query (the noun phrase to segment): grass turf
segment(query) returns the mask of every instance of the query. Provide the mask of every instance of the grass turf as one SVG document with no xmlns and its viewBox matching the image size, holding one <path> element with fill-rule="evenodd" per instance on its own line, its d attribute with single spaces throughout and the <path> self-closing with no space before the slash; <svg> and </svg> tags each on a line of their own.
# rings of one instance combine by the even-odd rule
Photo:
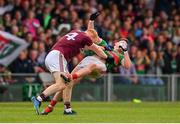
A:
<svg viewBox="0 0 180 124">
<path fill-rule="evenodd" d="M 30 122 L 28 123 L 37 122 L 42 122 L 46 123 L 51 122 L 58 122 L 56 123 L 65 122 L 83 122 L 87 123 L 92 122 L 126 122 L 180 122 L 180 103 L 176 102 L 177 103 L 157 102 L 144 102 L 139 104 L 127 102 L 109 102 L 111 103 L 105 102 L 73 102 L 73 107 L 78 113 L 77 115 L 71 116 L 65 116 L 61 113 L 63 113 L 63 107 L 62 103 L 59 103 L 56 107 L 52 114 L 45 116 L 36 115 L 33 108 L 32 103 L 28 102 L 15 102 L 13 103 L 0 103 L 0 122 Z M 41 111 L 42 109 L 48 103 L 43 103 L 43 106 L 41 107 Z"/>
</svg>

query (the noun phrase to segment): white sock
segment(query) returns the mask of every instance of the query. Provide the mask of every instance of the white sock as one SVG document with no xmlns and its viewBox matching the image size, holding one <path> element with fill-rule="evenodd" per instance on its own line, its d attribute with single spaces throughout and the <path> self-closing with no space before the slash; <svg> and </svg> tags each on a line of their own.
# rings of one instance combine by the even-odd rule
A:
<svg viewBox="0 0 180 124">
<path fill-rule="evenodd" d="M 70 112 L 72 112 L 72 109 L 70 108 L 64 110 L 69 113 Z"/>
<path fill-rule="evenodd" d="M 37 98 L 38 101 L 42 102 L 42 99 L 39 95 Z"/>
</svg>

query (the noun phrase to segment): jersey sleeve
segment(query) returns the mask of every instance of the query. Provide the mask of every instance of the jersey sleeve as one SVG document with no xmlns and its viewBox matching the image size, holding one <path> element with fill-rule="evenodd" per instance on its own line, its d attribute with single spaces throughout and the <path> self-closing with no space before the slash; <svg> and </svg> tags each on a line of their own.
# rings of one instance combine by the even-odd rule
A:
<svg viewBox="0 0 180 124">
<path fill-rule="evenodd" d="M 101 42 L 97 43 L 97 45 L 102 46 L 107 46 L 108 45 L 106 41 L 102 39 Z"/>
<path fill-rule="evenodd" d="M 92 41 L 89 37 L 85 37 L 84 39 L 85 43 L 85 45 L 90 46 L 94 43 Z"/>
<path fill-rule="evenodd" d="M 119 65 L 122 65 L 122 61 L 124 57 L 123 53 L 122 55 L 121 53 L 119 56 Z"/>
</svg>

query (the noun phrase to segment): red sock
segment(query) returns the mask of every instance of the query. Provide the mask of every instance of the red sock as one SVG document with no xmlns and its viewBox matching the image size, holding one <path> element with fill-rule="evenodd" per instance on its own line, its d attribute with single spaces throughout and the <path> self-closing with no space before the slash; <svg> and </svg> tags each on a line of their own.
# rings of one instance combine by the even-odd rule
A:
<svg viewBox="0 0 180 124">
<path fill-rule="evenodd" d="M 51 100 L 50 104 L 53 108 L 56 104 L 58 102 L 55 100 Z"/>
<path fill-rule="evenodd" d="M 49 105 L 45 108 L 45 112 L 48 113 L 52 111 L 54 106 L 56 105 L 57 101 L 55 100 L 51 100 Z"/>
<path fill-rule="evenodd" d="M 72 79 L 74 80 L 78 78 L 78 76 L 75 72 L 73 75 L 72 73 Z"/>
<path fill-rule="evenodd" d="M 45 112 L 48 113 L 52 111 L 53 109 L 53 107 L 49 105 L 45 108 Z"/>
</svg>

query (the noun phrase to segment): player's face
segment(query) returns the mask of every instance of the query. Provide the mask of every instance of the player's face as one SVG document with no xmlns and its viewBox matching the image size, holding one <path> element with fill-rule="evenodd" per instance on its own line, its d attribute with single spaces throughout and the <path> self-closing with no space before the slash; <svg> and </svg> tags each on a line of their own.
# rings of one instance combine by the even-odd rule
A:
<svg viewBox="0 0 180 124">
<path fill-rule="evenodd" d="M 114 46 L 114 50 L 119 51 L 117 52 L 122 53 L 122 49 L 120 47 L 119 49 L 120 43 L 121 42 L 116 42 Z"/>
<path fill-rule="evenodd" d="M 118 42 L 116 42 L 114 46 L 114 49 L 116 50 L 120 49 L 119 48 L 120 43 Z"/>
</svg>

